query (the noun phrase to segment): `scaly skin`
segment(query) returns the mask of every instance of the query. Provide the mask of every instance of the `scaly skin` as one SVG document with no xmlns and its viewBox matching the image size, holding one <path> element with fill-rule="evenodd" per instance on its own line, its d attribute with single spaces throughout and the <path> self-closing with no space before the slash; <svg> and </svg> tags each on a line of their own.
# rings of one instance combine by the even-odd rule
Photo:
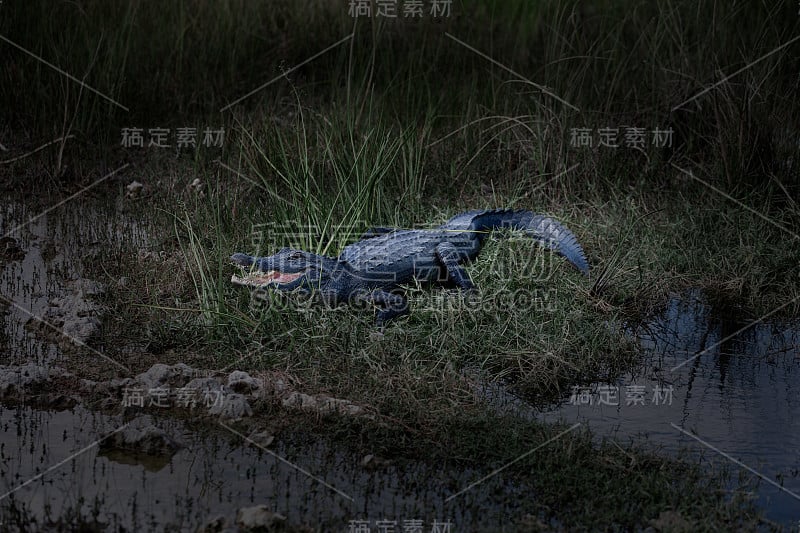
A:
<svg viewBox="0 0 800 533">
<path fill-rule="evenodd" d="M 589 269 L 583 250 L 572 233 L 552 218 L 523 211 L 497 209 L 466 212 L 431 230 L 406 230 L 390 228 L 374 228 L 365 233 L 361 240 L 345 247 L 337 259 L 285 247 L 273 256 L 259 257 L 236 252 L 231 258 L 233 263 L 248 270 L 245 276 L 234 275 L 231 281 L 235 284 L 250 287 L 320 294 L 325 301 L 333 304 L 367 302 L 377 307 L 376 323 L 380 328 L 389 320 L 408 312 L 408 304 L 400 286 L 416 281 L 454 284 L 464 291 L 474 290 L 474 286 L 461 265 L 476 258 L 487 234 L 496 229 L 505 228 L 521 230 L 536 241 L 563 256 L 587 277 Z"/>
</svg>

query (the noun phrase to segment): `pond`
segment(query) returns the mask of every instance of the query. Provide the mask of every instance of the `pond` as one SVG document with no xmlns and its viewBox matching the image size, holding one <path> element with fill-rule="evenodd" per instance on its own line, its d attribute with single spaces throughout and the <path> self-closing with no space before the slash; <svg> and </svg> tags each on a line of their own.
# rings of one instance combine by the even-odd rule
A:
<svg viewBox="0 0 800 533">
<path fill-rule="evenodd" d="M 671 299 L 659 315 L 629 332 L 642 343 L 644 356 L 640 366 L 614 383 L 596 383 L 578 387 L 557 407 L 535 415 L 542 420 L 585 424 L 598 436 L 612 437 L 619 442 L 647 442 L 649 446 L 673 455 L 688 448 L 712 468 L 727 466 L 760 477 L 754 497 L 768 519 L 786 526 L 800 527 L 800 326 L 794 323 L 746 321 L 735 315 L 717 312 L 698 291 L 689 291 Z"/>
<path fill-rule="evenodd" d="M 343 451 L 330 442 L 283 434 L 264 451 L 222 427 L 197 428 L 175 419 L 150 420 L 185 446 L 166 461 L 98 450 L 96 439 L 124 424 L 121 418 L 98 414 L 79 407 L 69 411 L 43 411 L 22 407 L 0 408 L 0 516 L 12 517 L 12 506 L 37 520 L 61 518 L 79 510 L 86 520 L 93 518 L 113 532 L 122 529 L 140 531 L 191 531 L 221 514 L 232 524 L 238 508 L 266 504 L 271 511 L 282 514 L 293 527 L 312 526 L 321 531 L 348 531 L 351 522 L 369 522 L 373 530 L 380 520 L 396 521 L 399 532 L 405 521 L 421 521 L 426 532 L 450 522 L 452 531 L 491 530 L 520 514 L 520 506 L 528 499 L 529 489 L 497 476 L 484 482 L 481 488 L 447 502 L 448 496 L 486 474 L 472 469 L 443 468 L 419 462 L 373 466 L 363 457 Z M 8 494 L 31 478 L 30 483 Z"/>
</svg>

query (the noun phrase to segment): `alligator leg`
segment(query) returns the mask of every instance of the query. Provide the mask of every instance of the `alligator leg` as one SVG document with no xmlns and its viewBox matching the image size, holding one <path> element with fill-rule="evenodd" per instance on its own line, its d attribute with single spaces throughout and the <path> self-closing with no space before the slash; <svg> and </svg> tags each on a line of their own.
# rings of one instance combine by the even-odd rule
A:
<svg viewBox="0 0 800 533">
<path fill-rule="evenodd" d="M 475 287 L 468 275 L 459 263 L 460 258 L 458 251 L 454 245 L 448 242 L 442 242 L 437 246 L 436 251 L 437 257 L 444 266 L 447 273 L 448 279 L 453 281 L 456 285 L 464 291 L 471 292 L 475 290 Z"/>
<path fill-rule="evenodd" d="M 362 297 L 364 301 L 372 304 L 378 307 L 378 311 L 376 317 L 376 326 L 381 329 L 387 321 L 408 313 L 409 307 L 407 299 L 401 295 L 378 289 L 376 289 Z"/>
</svg>

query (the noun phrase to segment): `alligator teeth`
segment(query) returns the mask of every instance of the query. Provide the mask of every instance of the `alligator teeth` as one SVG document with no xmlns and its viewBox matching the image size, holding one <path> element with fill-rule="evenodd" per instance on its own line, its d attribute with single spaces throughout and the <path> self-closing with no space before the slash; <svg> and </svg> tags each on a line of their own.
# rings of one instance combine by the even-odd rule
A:
<svg viewBox="0 0 800 533">
<path fill-rule="evenodd" d="M 242 276 L 233 274 L 231 278 L 231 282 L 236 285 L 254 287 L 262 287 L 271 284 L 283 284 L 291 282 L 297 279 L 303 274 L 302 272 L 294 273 L 283 273 L 272 270 L 273 271 L 263 272 L 257 271 L 247 272 Z"/>
</svg>

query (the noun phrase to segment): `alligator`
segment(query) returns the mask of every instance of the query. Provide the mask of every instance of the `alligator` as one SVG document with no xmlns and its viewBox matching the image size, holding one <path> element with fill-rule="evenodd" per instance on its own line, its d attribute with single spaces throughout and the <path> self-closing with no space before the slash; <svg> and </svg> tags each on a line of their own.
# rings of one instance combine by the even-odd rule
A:
<svg viewBox="0 0 800 533">
<path fill-rule="evenodd" d="M 453 286 L 470 293 L 476 289 L 462 265 L 475 259 L 480 251 L 485 237 L 494 230 L 508 229 L 521 231 L 535 241 L 565 258 L 584 275 L 588 276 L 589 268 L 584 252 L 573 233 L 559 222 L 547 216 L 522 210 L 494 209 L 471 211 L 459 214 L 435 229 L 403 229 L 377 226 L 366 231 L 360 240 L 345 247 L 338 257 L 332 258 L 286 247 L 269 257 L 256 257 L 237 252 L 231 256 L 231 262 L 241 268 L 241 275 L 234 274 L 230 280 L 233 284 L 254 289 L 264 289 L 320 295 L 329 304 L 366 304 L 376 308 L 376 325 L 381 330 L 385 323 L 408 312 L 408 303 L 402 287 L 415 281 Z"/>
</svg>

